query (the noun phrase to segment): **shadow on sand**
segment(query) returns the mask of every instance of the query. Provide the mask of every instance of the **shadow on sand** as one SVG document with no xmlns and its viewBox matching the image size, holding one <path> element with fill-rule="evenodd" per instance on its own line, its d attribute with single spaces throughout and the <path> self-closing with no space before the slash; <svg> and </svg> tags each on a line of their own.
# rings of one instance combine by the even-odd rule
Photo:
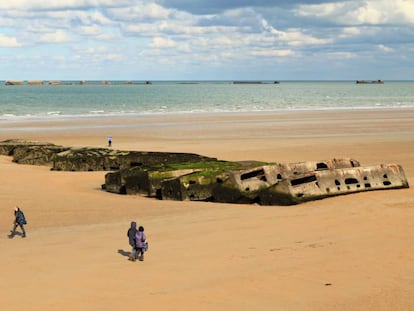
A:
<svg viewBox="0 0 414 311">
<path fill-rule="evenodd" d="M 131 254 L 131 252 L 129 251 L 125 251 L 121 249 L 118 249 L 118 253 L 123 256 L 125 257 L 129 257 Z"/>
<path fill-rule="evenodd" d="M 23 234 L 22 233 L 17 231 L 12 235 L 11 230 L 10 233 L 6 236 L 10 239 L 11 239 L 17 236 L 22 237 L 23 237 Z"/>
</svg>

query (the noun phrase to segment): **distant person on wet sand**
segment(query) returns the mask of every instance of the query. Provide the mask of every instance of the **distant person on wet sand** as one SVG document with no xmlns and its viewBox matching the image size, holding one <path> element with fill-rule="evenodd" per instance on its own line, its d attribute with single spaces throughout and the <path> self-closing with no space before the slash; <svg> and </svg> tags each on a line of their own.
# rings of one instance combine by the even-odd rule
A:
<svg viewBox="0 0 414 311">
<path fill-rule="evenodd" d="M 14 211 L 14 215 L 15 217 L 13 230 L 11 231 L 10 232 L 9 238 L 13 238 L 16 233 L 16 229 L 18 225 L 21 229 L 22 233 L 22 238 L 24 238 L 26 237 L 26 233 L 24 228 L 24 224 L 25 226 L 27 224 L 25 216 L 22 210 L 17 206 L 16 206 Z"/>
<path fill-rule="evenodd" d="M 136 234 L 136 244 L 137 258 L 141 261 L 145 260 L 144 259 L 144 253 L 147 249 L 147 244 L 148 246 L 146 239 L 146 235 L 144 234 L 144 230 L 143 226 L 140 226 Z"/>
<path fill-rule="evenodd" d="M 112 136 L 108 136 L 108 147 L 111 147 L 112 145 Z"/>
<path fill-rule="evenodd" d="M 137 225 L 135 221 L 133 221 L 132 220 L 131 225 L 127 232 L 127 235 L 129 239 L 129 243 L 132 249 L 131 250 L 131 254 L 128 259 L 132 261 L 135 261 L 137 257 L 136 258 L 137 253 L 136 246 L 136 241 Z"/>
</svg>

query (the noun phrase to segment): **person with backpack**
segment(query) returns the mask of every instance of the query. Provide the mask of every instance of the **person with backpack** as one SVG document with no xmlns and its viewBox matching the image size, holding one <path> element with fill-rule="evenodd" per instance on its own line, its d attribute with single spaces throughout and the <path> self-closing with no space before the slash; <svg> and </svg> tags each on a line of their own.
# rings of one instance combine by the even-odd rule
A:
<svg viewBox="0 0 414 311">
<path fill-rule="evenodd" d="M 144 253 L 147 249 L 148 248 L 148 244 L 146 240 L 146 236 L 144 233 L 144 228 L 145 227 L 141 226 L 138 229 L 137 233 L 136 231 L 136 242 L 137 258 L 141 261 L 145 260 L 144 259 Z"/>
<path fill-rule="evenodd" d="M 137 253 L 136 246 L 136 241 L 137 225 L 135 221 L 132 221 L 130 227 L 127 232 L 127 235 L 129 239 L 129 244 L 132 248 L 131 254 L 128 259 L 135 262 Z"/>
<path fill-rule="evenodd" d="M 14 213 L 15 217 L 13 230 L 10 231 L 10 235 L 7 237 L 12 238 L 16 235 L 16 229 L 18 225 L 21 229 L 22 233 L 22 238 L 25 238 L 26 236 L 26 232 L 23 226 L 27 224 L 25 216 L 22 210 L 17 206 L 16 205 Z"/>
</svg>

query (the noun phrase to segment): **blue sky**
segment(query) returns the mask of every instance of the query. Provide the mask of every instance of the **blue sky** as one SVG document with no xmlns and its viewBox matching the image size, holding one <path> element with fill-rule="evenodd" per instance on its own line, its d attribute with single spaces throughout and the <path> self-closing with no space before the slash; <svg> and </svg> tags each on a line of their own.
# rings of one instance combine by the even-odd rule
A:
<svg viewBox="0 0 414 311">
<path fill-rule="evenodd" d="M 414 80 L 414 0 L 345 0 L 341 1 L 305 0 L 237 0 L 47 0 L 0 0 L 0 79 L 87 80 L 251 80 L 352 80 L 357 79 Z"/>
</svg>

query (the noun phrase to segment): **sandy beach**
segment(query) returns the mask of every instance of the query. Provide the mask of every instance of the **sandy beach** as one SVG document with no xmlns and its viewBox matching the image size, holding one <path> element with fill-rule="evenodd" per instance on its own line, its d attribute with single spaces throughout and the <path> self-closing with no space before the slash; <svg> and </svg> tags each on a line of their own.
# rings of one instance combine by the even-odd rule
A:
<svg viewBox="0 0 414 311">
<path fill-rule="evenodd" d="M 414 310 L 414 110 L 361 110 L 357 111 L 329 111 L 240 114 L 131 117 L 12 122 L 0 121 L 0 140 L 15 138 L 43 141 L 69 146 L 105 147 L 107 135 L 113 136 L 113 149 L 196 153 L 225 160 L 256 160 L 282 163 L 351 157 L 366 165 L 397 163 L 403 166 L 411 188 L 399 190 L 377 191 L 335 197 L 294 206 L 265 206 L 195 202 L 162 201 L 146 197 L 117 195 L 100 191 L 106 172 L 55 172 L 46 167 L 14 164 L 10 157 L 0 156 L 0 299 L 3 310 L 122 310 L 140 308 L 150 310 Z M 150 247 L 143 262 L 131 262 L 126 259 L 130 250 L 126 233 L 132 219 L 145 227 Z M 27 216 L 27 238 L 8 239 L 7 235 L 12 226 L 14 205 L 20 206 Z"/>
</svg>

